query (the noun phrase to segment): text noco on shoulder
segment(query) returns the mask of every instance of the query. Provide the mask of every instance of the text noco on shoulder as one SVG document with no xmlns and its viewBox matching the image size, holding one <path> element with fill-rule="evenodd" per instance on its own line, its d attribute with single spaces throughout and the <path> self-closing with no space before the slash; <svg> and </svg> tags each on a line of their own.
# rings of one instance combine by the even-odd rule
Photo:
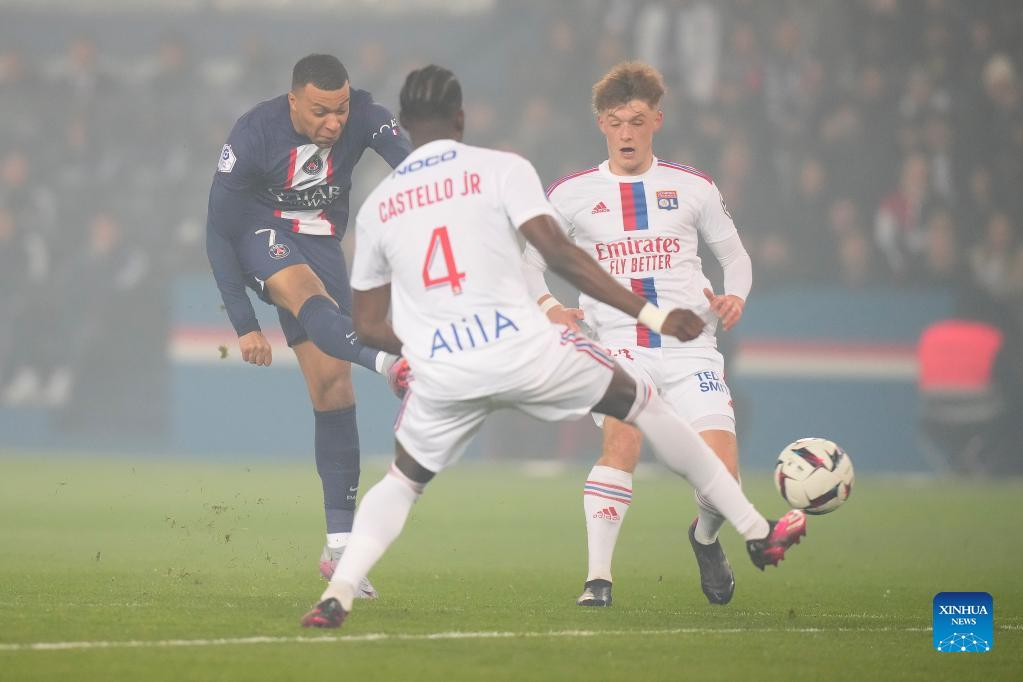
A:
<svg viewBox="0 0 1023 682">
<path fill-rule="evenodd" d="M 452 160 L 457 157 L 457 150 L 451 149 L 439 154 L 430 156 L 425 158 L 412 161 L 400 167 L 395 169 L 394 174 L 401 176 L 416 172 L 425 168 L 437 165 L 440 163 Z"/>
</svg>

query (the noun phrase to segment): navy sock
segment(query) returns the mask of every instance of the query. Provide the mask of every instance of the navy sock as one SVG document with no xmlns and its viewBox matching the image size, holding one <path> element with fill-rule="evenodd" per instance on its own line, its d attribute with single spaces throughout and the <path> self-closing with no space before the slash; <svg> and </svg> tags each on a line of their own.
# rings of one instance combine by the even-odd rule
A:
<svg viewBox="0 0 1023 682">
<path fill-rule="evenodd" d="M 308 298 L 299 311 L 298 320 L 310 340 L 323 352 L 333 357 L 360 365 L 375 372 L 377 358 L 381 351 L 365 346 L 359 342 L 355 333 L 353 319 L 338 308 L 332 300 L 325 296 L 319 295 Z"/>
<path fill-rule="evenodd" d="M 359 440 L 356 422 L 356 409 L 354 405 L 344 409 L 328 411 L 315 411 L 315 452 L 317 469 L 322 483 L 327 533 L 342 533 L 351 531 L 354 517 L 360 474 L 360 457 Z"/>
</svg>

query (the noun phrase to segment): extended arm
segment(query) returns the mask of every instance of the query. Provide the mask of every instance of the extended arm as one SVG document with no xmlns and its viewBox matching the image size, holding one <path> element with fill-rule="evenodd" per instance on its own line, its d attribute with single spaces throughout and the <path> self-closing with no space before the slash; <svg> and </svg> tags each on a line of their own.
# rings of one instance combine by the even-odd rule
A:
<svg viewBox="0 0 1023 682">
<path fill-rule="evenodd" d="M 252 198 L 246 192 L 257 172 L 254 153 L 249 152 L 248 128 L 237 124 L 224 148 L 210 190 L 206 228 L 207 234 L 207 254 L 229 318 L 239 337 L 261 330 L 245 289 L 244 273 L 229 238 L 244 231 L 248 205 Z"/>
<path fill-rule="evenodd" d="M 260 329 L 253 307 L 247 295 L 243 271 L 231 243 L 217 230 L 211 226 L 207 228 L 206 243 L 207 255 L 229 319 L 239 337 Z M 213 213 L 211 206 L 211 218 Z"/>
<path fill-rule="evenodd" d="M 549 215 L 539 215 L 528 220 L 520 226 L 521 233 L 537 250 L 549 266 L 585 294 L 616 308 L 648 325 L 648 320 L 660 322 L 661 329 L 654 329 L 675 336 L 684 341 L 696 338 L 703 329 L 704 322 L 691 311 L 676 309 L 664 316 L 660 313 L 643 298 L 624 288 L 609 275 L 584 251 L 569 240 Z"/>
</svg>

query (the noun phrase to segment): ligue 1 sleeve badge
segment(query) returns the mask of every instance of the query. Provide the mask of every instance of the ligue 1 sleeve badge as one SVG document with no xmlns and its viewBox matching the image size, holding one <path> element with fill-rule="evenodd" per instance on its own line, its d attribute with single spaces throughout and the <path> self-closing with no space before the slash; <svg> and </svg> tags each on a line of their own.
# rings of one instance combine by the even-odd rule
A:
<svg viewBox="0 0 1023 682">
<path fill-rule="evenodd" d="M 237 159 L 230 144 L 225 144 L 222 150 L 218 163 L 218 171 L 224 173 L 230 173 L 235 165 Z"/>
<path fill-rule="evenodd" d="M 989 652 L 993 647 L 993 597 L 987 592 L 942 592 L 935 595 L 933 602 L 933 641 L 936 651 L 960 653 L 969 652 Z"/>
</svg>

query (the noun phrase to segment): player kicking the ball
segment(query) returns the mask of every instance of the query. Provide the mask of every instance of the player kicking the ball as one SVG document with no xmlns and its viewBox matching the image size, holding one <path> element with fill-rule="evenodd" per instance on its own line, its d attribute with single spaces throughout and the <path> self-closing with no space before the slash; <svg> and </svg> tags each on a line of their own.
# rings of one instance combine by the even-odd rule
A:
<svg viewBox="0 0 1023 682">
<path fill-rule="evenodd" d="M 613 67 L 593 88 L 593 103 L 599 129 L 606 137 L 608 159 L 596 167 L 573 173 L 553 183 L 547 193 L 568 236 L 593 256 L 621 285 L 662 307 L 686 307 L 709 319 L 716 314 L 727 331 L 740 319 L 752 282 L 752 264 L 719 192 L 710 177 L 695 168 L 657 159 L 653 152 L 653 138 L 664 118 L 659 105 L 665 90 L 660 72 L 645 63 L 627 62 Z M 731 396 L 724 379 L 724 360 L 716 348 L 715 323 L 709 323 L 695 339 L 681 340 L 657 334 L 613 307 L 583 294 L 580 304 L 600 341 L 631 374 L 656 388 L 667 403 L 697 431 L 735 478 L 739 479 L 737 442 Z M 603 432 L 603 452 L 584 483 L 583 500 L 589 549 L 588 574 L 579 606 L 611 606 L 611 562 L 618 534 L 632 499 L 632 476 L 641 454 L 642 436 L 637 429 L 617 419 L 594 415 Z M 728 604 L 734 592 L 734 576 L 717 537 L 726 517 L 697 490 L 698 518 L 689 526 L 689 539 L 697 559 L 703 593 L 712 604 Z M 564 309 L 548 291 L 542 275 L 544 264 L 535 247 L 526 247 L 527 279 L 532 294 L 553 321 L 573 325 L 578 311 Z M 702 236 L 724 270 L 724 295 L 714 295 L 696 250 Z"/>
<path fill-rule="evenodd" d="M 639 319 L 654 333 L 690 340 L 701 334 L 704 322 L 689 310 L 663 311 L 620 285 L 560 230 L 533 165 L 517 155 L 462 144 L 464 118 L 460 85 L 450 71 L 432 65 L 410 73 L 400 94 L 400 121 L 411 136 L 414 152 L 369 195 L 356 220 L 358 243 L 352 278 L 355 327 L 365 343 L 408 358 L 414 379 L 396 420 L 396 457 L 386 476 L 366 494 L 356 514 L 351 540 L 318 604 L 300 620 L 304 627 L 339 627 L 351 610 L 358 585 L 401 532 L 411 508 L 435 474 L 457 461 L 490 412 L 508 406 L 551 422 L 598 411 L 639 427 L 665 465 L 695 486 L 746 539 L 749 555 L 758 568 L 777 563 L 805 532 L 805 515 L 797 509 L 770 523 L 753 507 L 722 463 L 693 430 L 647 384 L 638 383 L 601 348 L 566 327 L 551 325 L 531 298 L 524 281 L 516 230 L 537 248 L 552 268 L 588 295 Z M 393 328 L 386 318 L 393 299 Z"/>
</svg>

